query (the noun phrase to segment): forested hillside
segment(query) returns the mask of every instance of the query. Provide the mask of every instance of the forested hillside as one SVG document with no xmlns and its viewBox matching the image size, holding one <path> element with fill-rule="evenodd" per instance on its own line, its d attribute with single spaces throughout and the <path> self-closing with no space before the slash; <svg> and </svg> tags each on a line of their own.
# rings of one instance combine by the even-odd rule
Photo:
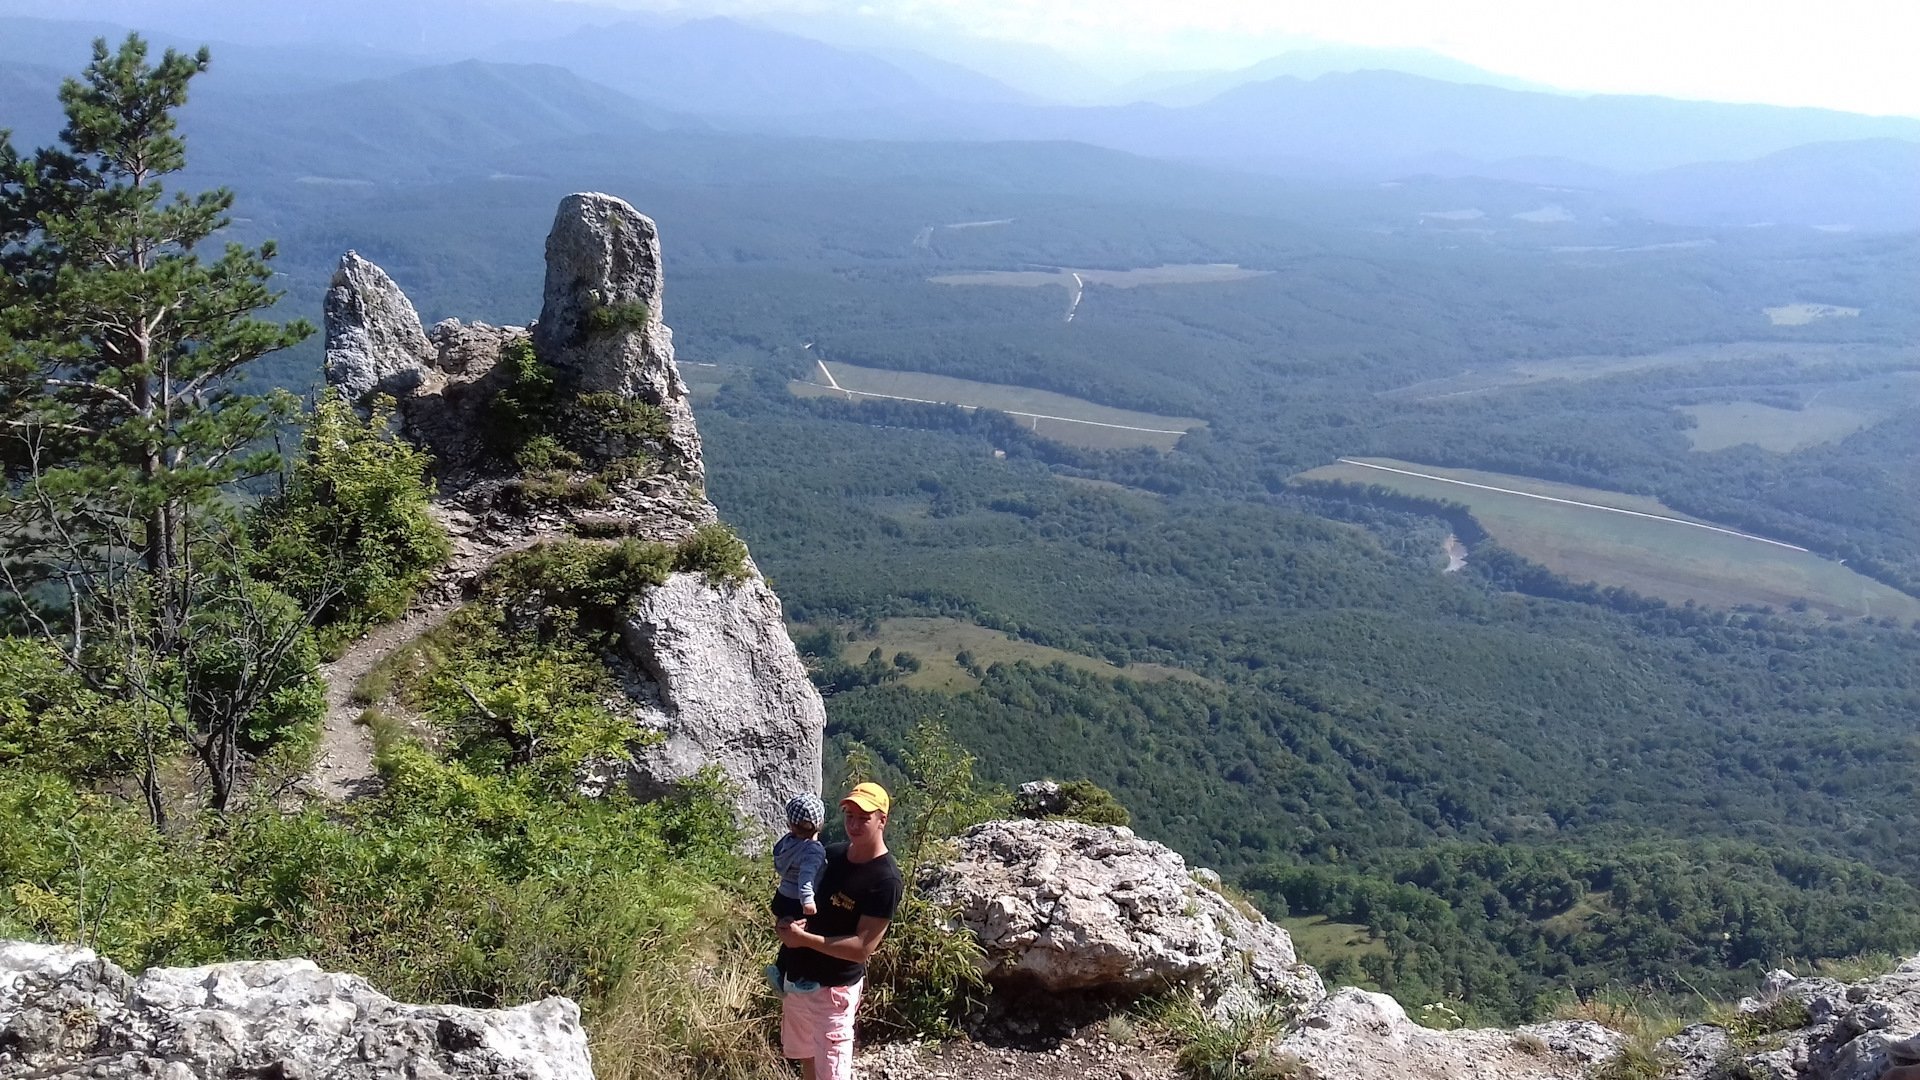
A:
<svg viewBox="0 0 1920 1080">
<path fill-rule="evenodd" d="M 1275 914 L 1320 915 L 1360 928 L 1366 948 L 1307 958 L 1422 1003 L 1446 997 L 1486 1016 L 1522 1017 L 1557 995 L 1614 983 L 1723 990 L 1784 959 L 1920 947 L 1914 727 L 1920 719 L 1920 631 L 1887 616 L 1660 602 L 1609 580 L 1570 580 L 1501 547 L 1456 508 L 1391 494 L 1298 486 L 1300 471 L 1362 455 L 1585 485 L 1797 547 L 1888 587 L 1920 596 L 1920 350 L 1920 237 L 1796 228 L 1678 228 L 1638 218 L 1610 195 L 1501 181 L 1413 176 L 1388 187 L 1274 181 L 1057 144 L 878 143 L 622 129 L 525 139 L 503 116 L 452 148 L 416 139 L 432 110 L 394 110 L 328 165 L 228 156 L 199 166 L 241 193 L 235 238 L 279 237 L 288 315 L 312 316 L 339 252 L 353 247 L 388 269 L 431 321 L 448 315 L 524 324 L 539 293 L 538 248 L 557 195 L 587 188 L 618 193 L 658 220 L 667 256 L 666 310 L 706 442 L 710 495 L 774 582 L 826 688 L 833 748 L 862 745 L 895 762 L 916 719 L 940 717 L 997 782 L 1086 776 L 1116 793 L 1140 829 L 1219 869 Z M 1035 420 L 920 401 L 811 397 L 835 363 L 1053 391 L 1107 406 L 1205 421 L 1171 450 L 1087 448 L 1037 436 Z M 936 283 L 935 276 L 984 271 L 1090 271 L 1237 263 L 1258 276 L 1131 287 Z M 889 618 L 947 619 L 1007 635 L 1008 658 L 888 657 Z M 1696 441 L 1731 406 L 1826 425 L 1792 450 Z M 254 366 L 259 381 L 310 390 L 318 356 L 312 342 Z M 1117 672 L 1018 663 L 1019 643 L 1046 645 L 1122 666 Z M 964 673 L 942 691 L 911 684 L 915 661 Z M 292 93 L 272 104 L 294 117 L 347 104 Z M 434 81 L 494 86 L 498 71 L 443 70 Z M 543 78 L 539 109 L 573 99 L 568 79 Z M 1464 570 L 1444 573 L 1450 533 L 1469 546 Z M 879 660 L 838 652 L 850 638 L 882 642 Z M 1149 681 L 1131 663 L 1184 672 Z"/>
</svg>

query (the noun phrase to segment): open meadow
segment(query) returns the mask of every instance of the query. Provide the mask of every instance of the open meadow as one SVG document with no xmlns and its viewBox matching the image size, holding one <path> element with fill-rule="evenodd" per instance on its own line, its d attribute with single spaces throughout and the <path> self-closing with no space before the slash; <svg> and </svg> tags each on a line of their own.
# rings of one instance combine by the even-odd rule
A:
<svg viewBox="0 0 1920 1080">
<path fill-rule="evenodd" d="M 1755 365 L 1786 363 L 1799 368 L 1817 368 L 1835 365 L 1888 367 L 1920 365 L 1920 357 L 1912 347 L 1820 343 L 1732 342 L 1683 346 L 1656 352 L 1627 355 L 1575 355 L 1503 363 L 1420 381 L 1381 392 L 1382 398 L 1425 401 L 1556 381 L 1581 382 L 1637 373 L 1731 362 Z"/>
<path fill-rule="evenodd" d="M 837 361 L 816 363 L 816 382 L 792 381 L 788 389 L 799 396 L 830 396 L 852 401 L 887 400 L 946 405 L 967 409 L 985 408 L 1009 414 L 1041 437 L 1089 449 L 1123 449 L 1144 446 L 1170 451 L 1186 432 L 1204 426 L 1204 421 L 1189 417 L 1167 416 L 1109 407 L 1050 391 L 922 373 L 862 367 Z"/>
<path fill-rule="evenodd" d="M 1079 283 L 1102 285 L 1121 289 L 1150 286 L 1219 283 L 1263 276 L 1273 271 L 1250 269 L 1228 263 L 1210 264 L 1177 264 L 1119 270 L 1075 268 L 1010 271 L 986 271 L 940 275 L 929 279 L 932 283 L 947 285 L 979 285 L 1009 287 L 1032 287 L 1059 285 L 1072 289 Z"/>
<path fill-rule="evenodd" d="M 1920 403 L 1920 371 L 1891 371 L 1864 379 L 1796 387 L 1803 395 L 1799 408 L 1785 408 L 1752 400 L 1687 406 L 1682 409 L 1696 422 L 1687 432 L 1692 450 L 1706 452 L 1748 443 L 1780 454 L 1834 441 L 1882 421 L 1901 409 Z"/>
<path fill-rule="evenodd" d="M 1834 615 L 1920 619 L 1920 601 L 1836 563 L 1795 547 L 1710 525 L 1673 510 L 1651 498 L 1476 470 L 1443 468 L 1387 459 L 1347 459 L 1298 474 L 1294 479 L 1378 485 L 1419 498 L 1464 504 L 1497 543 L 1572 580 L 1626 588 L 1673 602 L 1691 601 L 1710 606 L 1769 605 L 1783 609 L 1802 601 L 1811 610 Z"/>
<path fill-rule="evenodd" d="M 962 652 L 970 653 L 976 666 L 983 670 L 995 663 L 1026 662 L 1040 667 L 1060 662 L 1071 668 L 1099 675 L 1153 683 L 1177 677 L 1202 682 L 1201 677 L 1178 668 L 1154 664 L 1132 664 L 1121 667 L 1096 658 L 1012 638 L 1004 633 L 959 619 L 909 617 L 881 620 L 878 636 L 865 636 L 848 641 L 840 653 L 845 662 L 859 664 L 877 647 L 889 661 L 897 652 L 909 652 L 922 661 L 920 670 L 905 675 L 900 681 L 909 688 L 955 693 L 973 690 L 980 681 L 954 660 Z"/>
</svg>

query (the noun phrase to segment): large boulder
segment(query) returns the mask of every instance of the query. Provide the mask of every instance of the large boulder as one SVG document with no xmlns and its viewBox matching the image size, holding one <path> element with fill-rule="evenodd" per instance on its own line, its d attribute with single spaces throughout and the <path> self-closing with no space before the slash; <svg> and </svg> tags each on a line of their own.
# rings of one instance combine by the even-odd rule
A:
<svg viewBox="0 0 1920 1080">
<path fill-rule="evenodd" d="M 1415 1023 L 1392 997 L 1344 986 L 1302 1016 L 1268 1051 L 1312 1080 L 1378 1080 L 1383 1077 L 1422 1080 L 1581 1080 L 1599 1063 L 1615 1055 L 1627 1037 L 1590 1021 L 1561 1021 L 1506 1030 L 1494 1029 L 1435 1030 Z"/>
<path fill-rule="evenodd" d="M 397 1004 L 355 976 L 324 972 L 307 960 L 240 962 L 189 968 L 155 968 L 136 979 L 88 949 L 0 941 L 0 1077 L 195 1080 L 254 1078 L 364 1080 L 402 1076 L 434 1080 L 484 1077 L 493 1080 L 591 1080 L 593 1074 L 578 1008 L 571 1000 L 555 997 L 505 1010 Z"/>
<path fill-rule="evenodd" d="M 697 574 L 681 573 L 639 597 L 626 618 L 622 644 L 637 676 L 628 687 L 641 728 L 657 733 L 658 740 L 635 753 L 633 784 L 643 796 L 688 778 L 704 767 L 717 766 L 746 793 L 741 811 L 773 834 L 785 829 L 784 803 L 791 793 L 820 790 L 824 708 L 784 628 L 779 602 L 760 577 L 715 586 Z"/>
<path fill-rule="evenodd" d="M 675 362 L 671 331 L 661 319 L 663 277 L 659 238 L 654 222 L 620 199 L 602 193 L 577 193 L 562 199 L 546 242 L 546 273 L 541 314 L 533 329 L 533 342 L 541 359 L 566 375 L 583 392 L 607 391 L 656 406 L 664 412 L 669 430 L 664 444 L 675 468 L 693 485 L 704 483 L 704 464 L 686 387 Z"/>
<path fill-rule="evenodd" d="M 1289 935 L 1255 911 L 1242 909 L 1190 870 L 1181 855 L 1118 826 L 1097 826 L 1071 821 L 1011 820 L 977 825 L 958 838 L 954 855 L 923 870 L 921 884 L 931 898 L 951 908 L 983 946 L 985 975 L 994 983 L 1049 992 L 1133 997 L 1170 986 L 1191 986 L 1219 1017 L 1277 1003 L 1298 1008 L 1324 995 L 1317 973 L 1297 961 Z"/>
</svg>

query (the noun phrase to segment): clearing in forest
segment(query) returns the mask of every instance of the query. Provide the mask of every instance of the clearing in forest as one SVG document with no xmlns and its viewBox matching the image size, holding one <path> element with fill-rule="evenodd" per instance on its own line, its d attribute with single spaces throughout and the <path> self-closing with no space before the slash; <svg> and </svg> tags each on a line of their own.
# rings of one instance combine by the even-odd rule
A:
<svg viewBox="0 0 1920 1080">
<path fill-rule="evenodd" d="M 1120 270 L 1075 268 L 1010 271 L 986 271 L 940 275 L 929 279 L 932 283 L 946 285 L 975 285 L 1025 287 L 1055 285 L 1076 289 L 1076 277 L 1085 283 L 1120 288 L 1167 285 L 1221 283 L 1263 276 L 1274 271 L 1244 268 L 1236 264 L 1219 263 L 1215 264 L 1176 264 Z"/>
<path fill-rule="evenodd" d="M 1386 955 L 1390 952 L 1387 943 L 1373 935 L 1369 927 L 1360 924 L 1334 921 L 1323 915 L 1306 916 L 1283 916 L 1276 921 L 1286 929 L 1302 962 L 1318 967 L 1324 967 L 1343 957 L 1357 958 L 1368 955 Z"/>
<path fill-rule="evenodd" d="M 1378 396 L 1419 401 L 1433 401 L 1559 380 L 1579 382 L 1641 372 L 1725 362 L 1740 362 L 1758 365 L 1786 362 L 1799 369 L 1820 368 L 1840 364 L 1886 368 L 1910 367 L 1920 362 L 1920 352 L 1909 346 L 1822 343 L 1732 342 L 1677 347 L 1654 353 L 1627 355 L 1583 355 L 1498 363 L 1383 391 Z"/>
<path fill-rule="evenodd" d="M 962 651 L 970 653 L 974 665 L 983 670 L 995 663 L 1027 662 L 1042 667 L 1058 662 L 1075 669 L 1107 677 L 1154 683 L 1175 677 L 1204 682 L 1199 676 L 1175 667 L 1146 663 L 1117 666 L 1104 660 L 1008 637 L 1005 633 L 962 620 L 904 616 L 881 621 L 878 636 L 865 636 L 846 642 L 840 653 L 849 664 L 862 664 L 876 647 L 889 663 L 897 652 L 911 653 L 921 661 L 921 669 L 904 675 L 899 683 L 911 688 L 953 693 L 974 689 L 980 682 L 954 659 Z"/>
<path fill-rule="evenodd" d="M 1705 452 L 1746 444 L 1783 454 L 1839 439 L 1873 425 L 1914 404 L 1920 404 L 1920 371 L 1894 371 L 1862 379 L 1793 387 L 1803 396 L 1798 408 L 1784 408 L 1751 400 L 1691 405 L 1681 409 L 1696 421 L 1687 434 L 1693 450 Z"/>
<path fill-rule="evenodd" d="M 1127 448 L 1149 446 L 1165 451 L 1170 449 L 1189 431 L 1205 425 L 1197 418 L 1167 416 L 1109 407 L 1050 391 L 929 374 L 862 367 L 842 362 L 816 361 L 815 382 L 790 381 L 789 390 L 799 396 L 830 396 L 852 401 L 895 401 L 952 406 L 968 410 L 983 408 L 1006 413 L 1040 436 L 1061 443 L 1095 449 Z"/>
<path fill-rule="evenodd" d="M 1861 308 L 1817 303 L 1796 303 L 1765 308 L 1764 312 L 1772 324 L 1778 326 L 1792 326 L 1803 325 L 1822 319 L 1860 316 Z"/>
<path fill-rule="evenodd" d="M 1466 505 L 1480 525 L 1501 545 L 1573 581 L 1623 587 L 1672 602 L 1694 601 L 1708 606 L 1768 605 L 1783 609 L 1803 600 L 1809 609 L 1827 614 L 1920 619 L 1920 601 L 1802 548 L 1689 517 L 1647 497 L 1476 470 L 1445 468 L 1383 458 L 1347 458 L 1297 475 L 1299 481 L 1335 481 L 1382 486 L 1411 496 Z"/>
</svg>

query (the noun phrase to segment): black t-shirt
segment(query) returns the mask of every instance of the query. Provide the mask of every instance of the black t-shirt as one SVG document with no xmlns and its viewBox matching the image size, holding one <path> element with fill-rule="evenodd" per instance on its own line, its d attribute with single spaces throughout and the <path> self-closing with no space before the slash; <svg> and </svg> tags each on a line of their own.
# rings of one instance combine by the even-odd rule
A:
<svg viewBox="0 0 1920 1080">
<path fill-rule="evenodd" d="M 805 929 L 830 939 L 854 934 L 862 915 L 892 920 L 905 887 L 898 866 L 890 852 L 860 864 L 849 860 L 847 842 L 826 846 L 827 862 L 815 888 L 817 914 L 806 918 Z M 866 965 L 834 957 L 809 948 L 782 947 L 777 962 L 789 978 L 814 980 L 824 986 L 848 986 L 864 977 Z"/>
</svg>

